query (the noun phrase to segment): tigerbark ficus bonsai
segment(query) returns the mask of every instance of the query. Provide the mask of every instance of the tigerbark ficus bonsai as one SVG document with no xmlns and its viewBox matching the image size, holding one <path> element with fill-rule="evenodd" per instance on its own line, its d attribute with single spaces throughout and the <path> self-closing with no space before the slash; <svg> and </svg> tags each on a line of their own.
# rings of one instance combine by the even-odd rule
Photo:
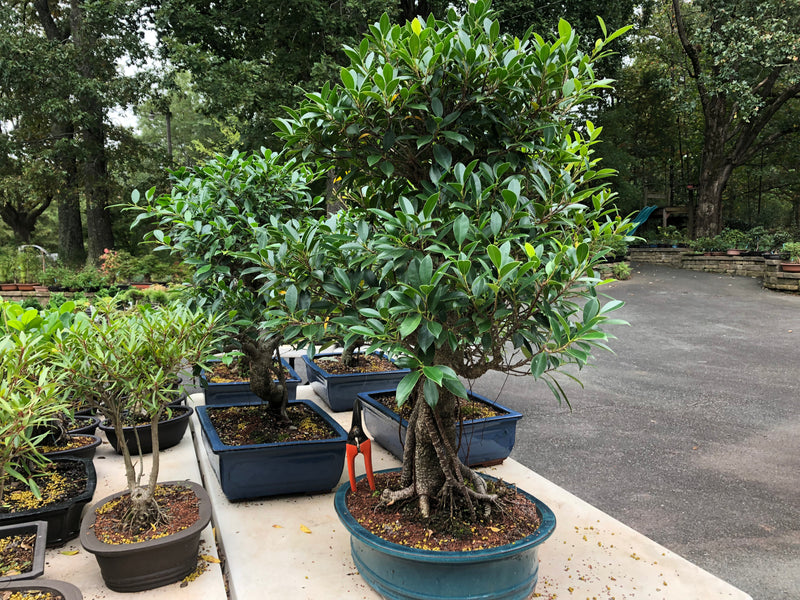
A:
<svg viewBox="0 0 800 600">
<path fill-rule="evenodd" d="M 347 343 L 357 337 L 397 358 L 398 365 L 412 369 L 397 388 L 397 403 L 414 402 L 403 456 L 402 489 L 384 493 L 386 503 L 415 498 L 423 515 L 460 503 L 474 514 L 485 513 L 495 499 L 479 476 L 459 461 L 456 451 L 454 404 L 466 395 L 465 383 L 491 370 L 543 379 L 560 401 L 566 397 L 554 375 L 566 367 L 587 365 L 594 347 L 604 347 L 610 336 L 603 328 L 616 322 L 608 316 L 622 302 L 599 300 L 594 268 L 614 243 L 626 238 L 628 223 L 617 216 L 605 183 L 613 171 L 600 168 L 591 148 L 599 141 L 600 130 L 584 117 L 593 98 L 611 83 L 594 77 L 593 63 L 610 53 L 606 45 L 625 30 L 607 33 L 587 53 L 580 49 L 578 35 L 562 20 L 555 40 L 549 43 L 531 31 L 520 39 L 503 35 L 488 2 L 471 2 L 463 15 L 451 9 L 445 20 L 419 19 L 393 26 L 385 14 L 356 47 L 344 48 L 350 64 L 340 70 L 341 83 L 307 94 L 303 103 L 275 122 L 288 153 L 335 172 L 341 210 L 327 217 L 295 213 L 293 218 L 251 224 L 252 236 L 265 242 L 257 252 L 246 255 L 264 280 L 270 309 L 262 316 L 262 326 L 308 348 L 310 354 L 333 332 Z"/>
</svg>

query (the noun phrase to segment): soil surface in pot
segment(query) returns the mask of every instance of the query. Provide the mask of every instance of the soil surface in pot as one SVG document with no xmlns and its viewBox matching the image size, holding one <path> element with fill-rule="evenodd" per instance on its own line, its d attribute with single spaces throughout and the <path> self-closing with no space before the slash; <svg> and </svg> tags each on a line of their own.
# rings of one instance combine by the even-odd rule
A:
<svg viewBox="0 0 800 600">
<path fill-rule="evenodd" d="M 49 591 L 41 591 L 36 586 L 35 581 L 31 581 L 30 589 L 22 590 L 4 590 L 0 591 L 0 600 L 63 600 L 63 596 L 58 593 L 53 593 Z"/>
<path fill-rule="evenodd" d="M 84 464 L 71 462 L 54 462 L 44 467 L 40 475 L 35 478 L 42 498 L 36 498 L 27 485 L 15 479 L 10 479 L 7 484 L 4 496 L 4 504 L 0 509 L 0 513 L 13 513 L 42 507 L 62 502 L 79 495 L 86 489 L 87 479 Z"/>
<path fill-rule="evenodd" d="M 34 546 L 36 538 L 36 531 L 28 534 L 20 534 L 0 537 L 0 576 L 9 576 L 18 575 L 32 570 L 33 566 L 34 550 Z"/>
<path fill-rule="evenodd" d="M 229 365 L 222 363 L 215 364 L 211 371 L 209 382 L 214 383 L 229 383 L 249 381 L 249 371 L 243 368 L 239 363 L 235 361 Z M 284 366 L 283 370 L 286 378 L 291 379 L 292 375 Z"/>
<path fill-rule="evenodd" d="M 279 424 L 273 413 L 269 412 L 267 406 L 210 407 L 207 413 L 222 443 L 231 446 L 297 441 L 319 440 L 335 438 L 339 435 L 327 425 L 324 419 L 303 404 L 297 404 L 286 407 L 291 424 Z"/>
<path fill-rule="evenodd" d="M 472 398 L 465 400 L 459 398 L 456 403 L 455 411 L 454 415 L 457 420 L 472 420 L 493 417 L 503 415 L 508 413 L 497 409 L 479 400 Z M 401 407 L 397 408 L 395 393 L 370 393 L 371 397 L 393 412 L 398 413 L 406 420 L 410 418 L 413 408 L 413 403 L 407 402 Z"/>
<path fill-rule="evenodd" d="M 368 355 L 360 354 L 355 357 L 355 364 L 350 367 L 346 367 L 342 364 L 340 356 L 323 357 L 314 359 L 314 363 L 329 374 L 334 375 L 377 372 L 395 371 L 400 369 L 394 363 L 386 358 L 370 354 Z"/>
<path fill-rule="evenodd" d="M 83 416 L 76 415 L 75 417 L 69 420 L 64 423 L 64 427 L 68 432 L 73 430 L 78 429 L 85 427 L 89 425 L 93 422 L 94 417 L 89 415 Z"/>
<path fill-rule="evenodd" d="M 498 505 L 494 506 L 489 518 L 471 519 L 467 510 L 457 510 L 451 515 L 449 509 L 445 508 L 441 515 L 437 514 L 435 500 L 431 500 L 431 517 L 426 519 L 419 515 L 417 501 L 398 502 L 390 506 L 381 506 L 380 495 L 383 489 L 399 489 L 400 472 L 375 474 L 376 492 L 371 491 L 366 478 L 359 481 L 356 492 L 348 491 L 346 499 L 348 509 L 356 520 L 369 531 L 385 540 L 418 549 L 441 551 L 466 551 L 481 550 L 512 543 L 534 533 L 541 523 L 535 505 L 509 485 L 502 482 L 486 481 L 490 492 L 499 494 Z"/>
<path fill-rule="evenodd" d="M 86 435 L 70 435 L 63 444 L 38 446 L 40 452 L 45 453 L 56 452 L 68 450 L 72 450 L 84 447 L 90 445 L 96 441 L 94 437 Z"/>
<path fill-rule="evenodd" d="M 129 544 L 159 538 L 182 531 L 195 523 L 199 517 L 199 502 L 192 489 L 181 486 L 169 486 L 157 485 L 155 493 L 155 499 L 158 505 L 159 514 L 157 523 L 144 526 L 143 528 L 132 528 L 127 517 L 131 509 L 130 496 L 126 494 L 107 503 L 95 512 L 94 533 L 98 540 L 110 544 Z"/>
</svg>

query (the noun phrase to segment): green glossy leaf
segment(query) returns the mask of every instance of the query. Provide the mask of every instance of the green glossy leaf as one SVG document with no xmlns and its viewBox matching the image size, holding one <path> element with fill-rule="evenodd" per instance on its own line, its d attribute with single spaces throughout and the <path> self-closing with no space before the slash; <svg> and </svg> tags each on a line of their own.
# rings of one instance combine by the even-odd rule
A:
<svg viewBox="0 0 800 600">
<path fill-rule="evenodd" d="M 426 402 L 430 407 L 435 408 L 438 403 L 439 397 L 439 390 L 437 384 L 433 380 L 425 378 L 423 388 L 424 397 Z"/>
<path fill-rule="evenodd" d="M 287 289 L 284 296 L 284 300 L 289 311 L 292 312 L 296 311 L 298 297 L 298 293 L 297 289 L 295 285 L 290 285 Z"/>
<path fill-rule="evenodd" d="M 414 333 L 420 324 L 422 319 L 422 314 L 416 313 L 405 318 L 401 323 L 398 330 L 402 338 L 405 338 Z"/>
<path fill-rule="evenodd" d="M 443 171 L 448 171 L 452 163 L 452 156 L 450 150 L 445 146 L 437 144 L 433 146 L 433 151 L 434 157 L 438 165 L 441 166 Z"/>
<path fill-rule="evenodd" d="M 547 367 L 547 358 L 546 353 L 542 352 L 533 356 L 531 363 L 531 374 L 535 379 L 539 379 L 544 373 Z"/>
<path fill-rule="evenodd" d="M 454 237 L 459 246 L 463 243 L 470 229 L 470 220 L 463 212 L 454 220 L 453 227 Z"/>
</svg>

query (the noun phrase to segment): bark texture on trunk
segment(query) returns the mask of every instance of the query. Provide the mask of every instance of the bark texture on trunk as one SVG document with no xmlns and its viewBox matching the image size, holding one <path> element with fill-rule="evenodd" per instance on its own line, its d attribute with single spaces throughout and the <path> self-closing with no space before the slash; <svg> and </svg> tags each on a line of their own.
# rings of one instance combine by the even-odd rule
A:
<svg viewBox="0 0 800 600">
<path fill-rule="evenodd" d="M 269 405 L 269 410 L 277 415 L 280 422 L 288 423 L 289 419 L 287 414 L 288 396 L 285 373 L 280 363 L 278 348 L 281 340 L 276 338 L 267 342 L 248 340 L 242 342 L 242 348 L 250 364 L 250 387 L 253 393 Z"/>
<path fill-rule="evenodd" d="M 63 120 L 54 122 L 51 129 L 55 143 L 54 155 L 57 167 L 62 172 L 63 184 L 56 193 L 58 213 L 58 248 L 60 260 L 71 266 L 82 265 L 86 259 L 86 253 L 84 245 L 78 177 L 78 170 L 74 147 L 75 129 L 72 122 Z M 34 0 L 34 5 L 40 22 L 48 39 L 64 44 L 69 40 L 71 33 L 69 26 L 59 26 L 53 17 L 49 0 Z"/>
<path fill-rule="evenodd" d="M 78 178 L 78 168 L 73 146 L 74 130 L 71 124 L 65 123 L 58 123 L 52 128 L 58 142 L 56 154 L 58 166 L 62 173 L 63 183 L 57 194 L 59 259 L 69 266 L 76 266 L 84 264 L 86 260 L 86 253 L 84 242 Z"/>
<path fill-rule="evenodd" d="M 422 517 L 428 517 L 437 512 L 466 508 L 474 517 L 479 512 L 487 516 L 497 497 L 487 493 L 486 485 L 481 477 L 461 462 L 457 454 L 455 410 L 457 397 L 444 388 L 440 390 L 439 400 L 435 408 L 431 408 L 425 401 L 422 384 L 419 384 L 412 397 L 414 408 L 409 419 L 404 451 L 400 491 L 383 490 L 381 501 L 388 505 L 400 500 L 417 498 Z"/>
</svg>

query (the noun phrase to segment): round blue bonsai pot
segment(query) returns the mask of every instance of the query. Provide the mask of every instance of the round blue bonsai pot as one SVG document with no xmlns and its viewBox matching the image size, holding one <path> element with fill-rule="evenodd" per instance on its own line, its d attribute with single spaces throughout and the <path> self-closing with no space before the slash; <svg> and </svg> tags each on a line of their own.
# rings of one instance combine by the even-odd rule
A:
<svg viewBox="0 0 800 600">
<path fill-rule="evenodd" d="M 441 552 L 417 549 L 389 542 L 371 533 L 356 521 L 347 508 L 345 499 L 351 485 L 347 481 L 337 489 L 334 502 L 337 515 L 351 535 L 351 554 L 362 578 L 383 597 L 390 600 L 524 600 L 532 595 L 538 580 L 538 548 L 554 531 L 556 522 L 555 515 L 544 503 L 526 492 L 518 490 L 535 504 L 542 520 L 541 525 L 534 533 L 512 544 L 484 550 L 461 552 Z M 495 478 L 481 474 L 488 479 Z"/>
</svg>

